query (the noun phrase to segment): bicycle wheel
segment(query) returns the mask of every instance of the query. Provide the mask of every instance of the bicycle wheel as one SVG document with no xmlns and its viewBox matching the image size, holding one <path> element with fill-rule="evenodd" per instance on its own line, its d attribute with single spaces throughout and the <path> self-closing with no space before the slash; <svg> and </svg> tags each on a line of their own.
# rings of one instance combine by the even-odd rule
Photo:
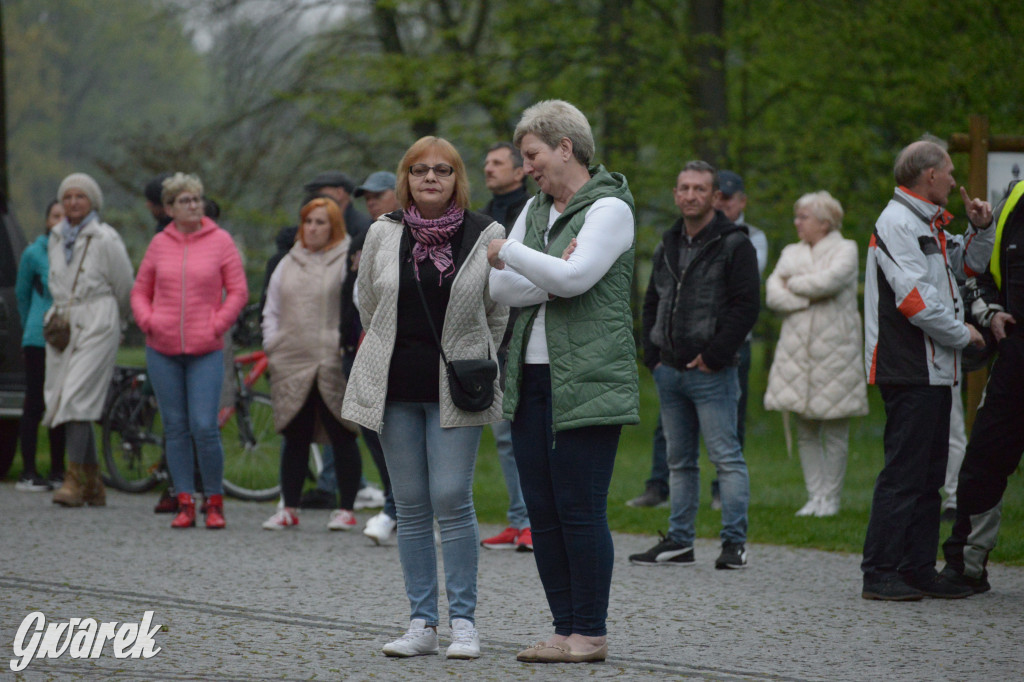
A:
<svg viewBox="0 0 1024 682">
<path fill-rule="evenodd" d="M 241 400 L 234 415 L 222 428 L 222 440 L 224 451 L 224 477 L 223 484 L 225 493 L 239 499 L 254 501 L 269 501 L 277 498 L 280 493 L 279 479 L 281 450 L 283 438 L 274 428 L 272 404 L 268 395 L 254 392 L 248 399 Z"/>
<path fill-rule="evenodd" d="M 143 393 L 138 387 L 129 385 L 114 398 L 103 420 L 102 437 L 103 450 L 110 485 L 125 492 L 144 492 L 153 488 L 161 478 L 159 471 L 163 450 L 163 439 L 162 424 L 154 397 Z"/>
</svg>

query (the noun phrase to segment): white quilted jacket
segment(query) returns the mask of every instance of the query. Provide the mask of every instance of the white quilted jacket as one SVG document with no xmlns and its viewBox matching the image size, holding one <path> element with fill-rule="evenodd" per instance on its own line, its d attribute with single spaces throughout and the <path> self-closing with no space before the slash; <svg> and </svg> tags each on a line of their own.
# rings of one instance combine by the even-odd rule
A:
<svg viewBox="0 0 1024 682">
<path fill-rule="evenodd" d="M 357 281 L 359 310 L 365 333 L 352 368 L 342 410 L 342 417 L 379 432 L 382 428 L 390 365 L 396 334 L 399 279 L 399 251 L 403 228 L 402 223 L 384 215 L 371 226 L 361 256 Z M 482 232 L 454 278 L 441 336 L 441 344 L 449 360 L 495 358 L 508 316 L 508 308 L 490 299 L 488 284 L 490 267 L 485 256 L 490 240 L 505 238 L 505 228 L 492 221 Z M 444 428 L 481 425 L 501 421 L 502 394 L 497 377 L 494 383 L 495 399 L 488 411 L 468 412 L 456 408 L 451 399 L 443 361 L 438 361 L 441 424 Z"/>
<path fill-rule="evenodd" d="M 831 231 L 812 247 L 803 241 L 786 246 L 766 284 L 767 304 L 770 309 L 785 316 L 770 372 L 764 401 L 765 409 L 792 412 L 809 419 L 834 419 L 864 415 L 868 412 L 865 377 L 862 366 L 862 327 L 857 305 L 858 251 L 856 242 L 843 238 L 838 231 Z"/>
</svg>

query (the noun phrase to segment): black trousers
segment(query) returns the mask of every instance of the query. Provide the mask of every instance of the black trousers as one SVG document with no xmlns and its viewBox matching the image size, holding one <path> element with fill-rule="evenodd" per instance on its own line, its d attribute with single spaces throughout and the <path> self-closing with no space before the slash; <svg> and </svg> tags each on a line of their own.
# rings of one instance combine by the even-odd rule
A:
<svg viewBox="0 0 1024 682">
<path fill-rule="evenodd" d="M 963 574 L 965 569 L 964 547 L 981 520 L 977 517 L 993 510 L 1001 501 L 1010 476 L 1017 468 L 1024 452 L 1024 329 L 999 342 L 997 357 L 992 367 L 982 402 L 978 411 L 959 476 L 957 491 L 957 516 L 950 538 L 942 545 L 946 562 Z M 980 553 L 980 564 L 973 573 L 984 569 L 988 552 L 994 545 L 998 522 Z"/>
<path fill-rule="evenodd" d="M 904 386 L 884 385 L 880 387 L 887 417 L 884 438 L 885 464 L 876 481 L 864 549 L 862 568 L 865 584 L 892 579 L 899 575 L 914 580 L 925 580 L 934 575 L 939 533 L 941 497 L 939 491 L 944 482 L 948 454 L 949 422 L 952 395 L 949 386 Z"/>
<path fill-rule="evenodd" d="M 30 346 L 23 347 L 26 375 L 26 389 L 22 416 L 19 429 L 23 462 L 23 474 L 38 474 L 36 459 L 39 426 L 45 411 L 44 394 L 45 372 L 45 348 Z M 50 448 L 50 477 L 64 472 L 65 438 L 65 430 L 63 424 L 49 430 Z"/>
<path fill-rule="evenodd" d="M 344 427 L 327 406 L 314 383 L 313 387 L 303 406 L 282 432 L 285 438 L 281 464 L 281 485 L 286 507 L 298 508 L 302 486 L 308 469 L 309 448 L 314 436 L 317 419 L 324 425 L 332 445 L 337 483 L 340 496 L 340 508 L 352 510 L 360 482 L 362 466 L 361 456 L 357 446 L 355 434 Z"/>
</svg>

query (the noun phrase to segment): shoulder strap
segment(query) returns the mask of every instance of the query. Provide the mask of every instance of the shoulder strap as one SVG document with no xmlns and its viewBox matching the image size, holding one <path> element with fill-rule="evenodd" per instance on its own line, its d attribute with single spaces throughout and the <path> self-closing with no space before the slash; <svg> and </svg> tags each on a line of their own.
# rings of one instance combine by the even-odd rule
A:
<svg viewBox="0 0 1024 682">
<path fill-rule="evenodd" d="M 86 244 L 74 279 L 70 294 L 71 301 L 73 301 L 74 294 L 79 276 L 83 268 L 85 259 L 88 251 L 89 246 L 91 243 L 91 235 L 86 237 Z"/>
</svg>

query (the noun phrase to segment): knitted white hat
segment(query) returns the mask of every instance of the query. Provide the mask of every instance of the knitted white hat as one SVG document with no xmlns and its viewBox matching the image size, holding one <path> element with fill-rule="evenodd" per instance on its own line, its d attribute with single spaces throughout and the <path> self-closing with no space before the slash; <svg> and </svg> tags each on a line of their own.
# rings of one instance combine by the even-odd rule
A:
<svg viewBox="0 0 1024 682">
<path fill-rule="evenodd" d="M 92 209 L 98 211 L 102 209 L 103 199 L 103 194 L 98 184 L 90 175 L 83 173 L 73 173 L 65 178 L 60 184 L 57 195 L 58 199 L 62 200 L 64 195 L 67 190 L 73 188 L 78 189 L 85 193 L 92 205 Z"/>
</svg>

